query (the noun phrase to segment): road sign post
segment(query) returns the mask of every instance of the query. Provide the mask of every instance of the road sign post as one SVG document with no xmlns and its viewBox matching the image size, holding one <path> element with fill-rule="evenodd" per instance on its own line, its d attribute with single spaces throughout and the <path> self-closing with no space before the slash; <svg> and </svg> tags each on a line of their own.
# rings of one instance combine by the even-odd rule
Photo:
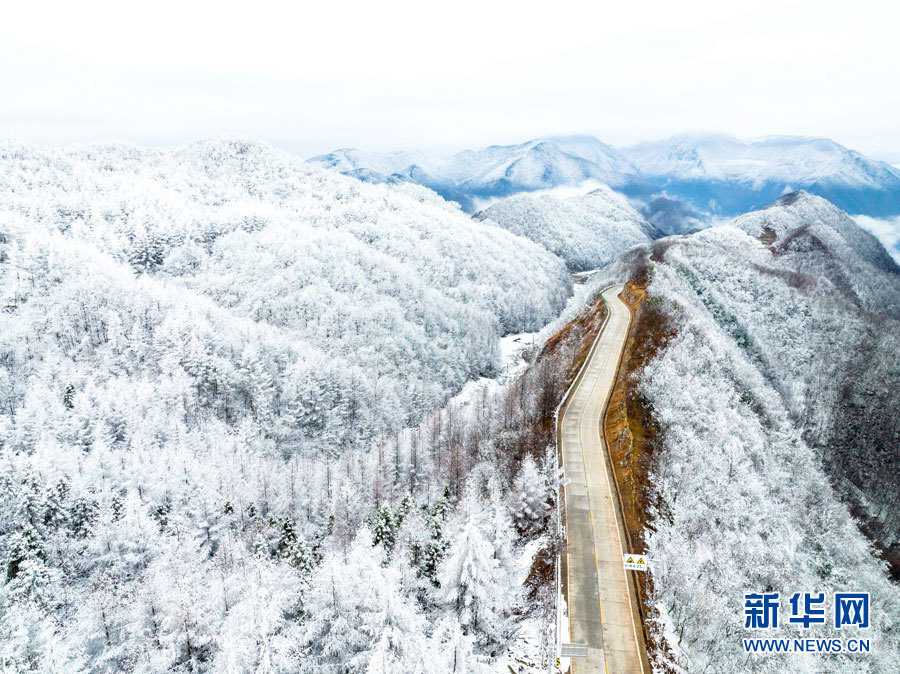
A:
<svg viewBox="0 0 900 674">
<path fill-rule="evenodd" d="M 647 571 L 649 564 L 649 560 L 646 555 L 641 555 L 634 553 L 625 553 L 623 556 L 623 562 L 626 570 L 643 571 Z"/>
</svg>

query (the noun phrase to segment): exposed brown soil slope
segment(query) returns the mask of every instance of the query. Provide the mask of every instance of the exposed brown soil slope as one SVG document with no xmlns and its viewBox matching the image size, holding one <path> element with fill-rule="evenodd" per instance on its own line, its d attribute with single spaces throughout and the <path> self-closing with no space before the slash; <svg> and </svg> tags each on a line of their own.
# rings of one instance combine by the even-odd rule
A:
<svg viewBox="0 0 900 674">
<path fill-rule="evenodd" d="M 602 326 L 608 310 L 602 297 L 598 294 L 591 305 L 582 310 L 574 320 L 567 324 L 551 337 L 537 356 L 533 365 L 539 380 L 540 412 L 531 429 L 531 434 L 536 440 L 535 444 L 544 447 L 552 444 L 555 427 L 554 411 L 577 374 Z M 552 588 L 553 598 L 555 603 L 555 588 L 554 561 L 561 541 L 554 541 L 550 546 L 537 554 L 526 584 L 533 601 L 541 592 L 541 588 Z M 547 536 L 551 539 L 555 538 L 555 519 L 551 518 L 548 522 Z"/>
<path fill-rule="evenodd" d="M 662 349 L 675 334 L 674 328 L 657 303 L 647 297 L 647 273 L 641 273 L 626 284 L 622 298 L 632 311 L 633 319 L 620 366 L 619 374 L 608 405 L 604 429 L 605 436 L 611 459 L 630 549 L 634 551 L 645 551 L 644 533 L 651 524 L 647 508 L 652 495 L 648 475 L 659 447 L 659 429 L 650 409 L 637 390 L 637 376 L 641 369 Z M 658 648 L 648 630 L 646 608 L 652 588 L 652 580 L 642 574 L 633 574 L 640 600 L 641 614 L 648 651 Z"/>
<path fill-rule="evenodd" d="M 565 369 L 565 389 L 570 386 L 584 362 L 596 337 L 606 317 L 608 311 L 604 300 L 599 293 L 591 305 L 582 310 L 574 320 L 567 324 L 548 340 L 539 358 L 553 358 L 561 355 L 574 356 Z"/>
</svg>

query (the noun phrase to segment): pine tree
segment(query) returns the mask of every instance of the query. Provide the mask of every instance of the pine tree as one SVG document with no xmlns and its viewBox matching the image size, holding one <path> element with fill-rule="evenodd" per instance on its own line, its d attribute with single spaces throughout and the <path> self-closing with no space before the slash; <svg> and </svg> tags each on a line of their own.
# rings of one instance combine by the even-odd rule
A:
<svg viewBox="0 0 900 674">
<path fill-rule="evenodd" d="M 387 507 L 383 505 L 378 507 L 370 519 L 370 524 L 372 531 L 373 545 L 382 545 L 385 551 L 388 556 L 392 552 L 396 541 L 396 532 L 397 524 L 395 518 Z"/>
<path fill-rule="evenodd" d="M 94 499 L 83 496 L 78 496 L 73 502 L 69 510 L 68 518 L 71 529 L 76 537 L 83 538 L 89 534 L 92 525 L 96 519 L 99 511 L 99 503 Z"/>
<path fill-rule="evenodd" d="M 317 654 L 315 661 L 306 663 L 300 670 L 333 673 L 366 671 L 371 663 L 372 671 L 391 663 L 400 668 L 394 671 L 420 671 L 407 663 L 417 662 L 424 648 L 424 618 L 401 593 L 399 575 L 393 567 L 382 565 L 383 557 L 370 544 L 367 536 L 356 536 L 346 555 L 336 552 L 329 553 L 312 577 L 309 589 L 304 595 L 304 610 L 308 618 L 303 627 L 302 643 L 304 648 Z"/>
<path fill-rule="evenodd" d="M 76 390 L 73 384 L 69 383 L 66 387 L 64 391 L 63 399 L 63 403 L 66 409 L 72 410 L 74 407 L 74 401 Z"/>
<path fill-rule="evenodd" d="M 191 672 L 202 671 L 211 657 L 214 639 L 221 621 L 221 610 L 211 584 L 213 576 L 204 555 L 189 539 L 166 536 L 159 554 L 146 569 L 147 599 L 160 649 L 168 661 L 168 668 Z"/>
<path fill-rule="evenodd" d="M 39 605 L 45 605 L 49 599 L 48 594 L 51 577 L 51 572 L 43 558 L 39 556 L 26 556 L 15 563 L 15 574 L 8 582 L 6 590 L 6 601 L 12 603 L 31 601 Z M 10 565 L 8 561 L 8 574 Z"/>
<path fill-rule="evenodd" d="M 40 534 L 33 527 L 27 527 L 10 535 L 6 543 L 6 557 L 5 561 L 6 573 L 6 579 L 8 583 L 15 579 L 19 573 L 21 568 L 28 563 L 46 559 L 46 555 Z"/>
<path fill-rule="evenodd" d="M 247 380 L 249 397 L 252 411 L 256 419 L 263 424 L 271 424 L 274 419 L 274 405 L 275 389 L 271 375 L 264 366 L 256 349 L 249 344 L 243 351 L 241 362 L 241 369 Z M 271 427 L 266 430 L 271 431 Z"/>
<path fill-rule="evenodd" d="M 463 510 L 446 557 L 441 564 L 438 573 L 440 587 L 437 593 L 439 600 L 455 615 L 466 634 L 474 636 L 479 644 L 487 648 L 499 644 L 506 638 L 507 622 L 510 606 L 506 594 L 508 587 L 504 579 L 498 573 L 499 563 L 486 533 L 487 528 L 483 513 L 474 507 Z"/>
<path fill-rule="evenodd" d="M 297 536 L 288 546 L 285 551 L 284 556 L 290 564 L 296 568 L 302 577 L 306 578 L 311 574 L 315 567 L 315 555 L 302 536 Z"/>
<path fill-rule="evenodd" d="M 68 482 L 62 477 L 56 484 L 45 488 L 41 507 L 43 512 L 42 522 L 46 526 L 52 528 L 58 527 L 66 521 L 67 515 L 65 508 L 65 503 L 67 499 L 69 490 Z"/>
<path fill-rule="evenodd" d="M 486 536 L 492 545 L 494 558 L 498 564 L 498 572 L 506 580 L 507 586 L 511 589 L 517 585 L 518 561 L 514 545 L 515 539 L 515 533 L 506 507 L 503 501 L 499 480 L 492 476 L 488 481 L 489 501 L 486 519 Z"/>
<path fill-rule="evenodd" d="M 523 537 L 531 537 L 543 531 L 550 508 L 549 496 L 545 478 L 530 455 L 526 455 L 514 482 L 513 492 L 514 500 L 514 515 L 517 529 Z"/>
<path fill-rule="evenodd" d="M 426 523 L 430 534 L 428 542 L 423 551 L 423 572 L 436 586 L 438 568 L 445 555 L 450 542 L 444 534 L 445 521 L 449 507 L 450 489 L 445 486 L 442 498 L 438 499 L 428 511 L 426 518 Z"/>
</svg>

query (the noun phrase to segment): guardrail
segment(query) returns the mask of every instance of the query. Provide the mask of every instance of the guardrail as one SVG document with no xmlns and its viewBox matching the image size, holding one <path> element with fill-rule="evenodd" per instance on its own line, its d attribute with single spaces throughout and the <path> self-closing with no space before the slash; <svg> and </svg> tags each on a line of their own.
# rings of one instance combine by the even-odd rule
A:
<svg viewBox="0 0 900 674">
<path fill-rule="evenodd" d="M 585 371 L 593 355 L 600 338 L 609 320 L 610 313 L 608 309 L 606 315 L 582 365 L 554 412 L 555 446 L 558 464 L 557 475 L 557 496 L 556 500 L 557 510 L 556 516 L 557 534 L 557 540 L 562 540 L 561 507 L 561 481 L 560 477 L 564 476 L 564 468 L 561 464 L 561 449 L 560 436 L 561 430 L 559 425 L 560 411 L 567 406 Z M 561 609 L 560 600 L 562 594 L 561 585 L 561 568 L 560 559 L 561 555 L 558 551 L 556 558 L 555 570 L 556 582 L 556 614 L 554 639 L 557 653 L 560 657 L 574 657 L 572 656 L 563 656 L 560 632 Z M 616 286 L 612 285 L 602 289 L 599 293 L 600 298 L 607 304 L 603 293 Z M 554 658 L 551 656 L 548 660 L 548 674 L 552 674 Z M 576 657 L 586 657 L 587 646 L 584 646 L 585 655 Z M 578 644 L 567 644 L 567 646 L 582 646 Z"/>
</svg>

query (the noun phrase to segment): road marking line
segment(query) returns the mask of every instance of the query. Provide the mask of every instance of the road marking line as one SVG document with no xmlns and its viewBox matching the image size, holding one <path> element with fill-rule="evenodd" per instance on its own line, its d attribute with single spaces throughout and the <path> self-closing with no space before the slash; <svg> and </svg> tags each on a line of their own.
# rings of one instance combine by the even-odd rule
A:
<svg viewBox="0 0 900 674">
<path fill-rule="evenodd" d="M 596 370 L 598 374 L 583 405 L 578 425 L 579 429 L 579 440 L 585 474 L 585 482 L 588 489 L 587 497 L 591 522 L 591 535 L 594 545 L 597 588 L 599 593 L 600 586 L 598 553 L 596 546 L 595 526 L 591 504 L 591 497 L 583 436 L 583 425 L 586 412 L 596 390 L 596 386 L 611 366 L 614 366 L 610 393 L 616 384 L 616 371 L 621 353 L 617 353 L 615 363 L 611 363 L 612 354 L 610 346 L 617 341 L 622 341 L 622 334 L 627 335 L 631 319 L 627 306 L 620 300 L 618 305 L 607 303 L 609 307 L 609 317 L 604 321 L 603 330 L 589 351 L 589 358 L 584 365 L 585 375 L 594 368 L 593 361 L 599 348 L 604 348 L 604 353 Z M 619 518 L 615 500 L 611 487 L 611 478 L 607 463 L 611 459 L 604 435 L 600 428 L 604 421 L 602 414 L 596 425 L 592 424 L 592 430 L 599 441 L 602 478 L 606 483 L 609 496 L 609 506 L 613 509 L 615 534 L 619 549 L 622 550 L 622 536 L 619 530 Z M 636 648 L 638 643 L 633 600 L 627 574 L 622 567 L 622 573 L 625 578 L 631 620 Z M 613 314 L 628 316 L 628 322 L 617 326 L 607 334 L 608 323 Z M 601 630 L 603 630 L 603 621 L 602 602 L 598 596 Z M 642 674 L 644 673 L 643 658 L 638 648 L 638 660 Z M 605 651 L 603 655 L 606 672 L 610 673 Z M 571 583 L 571 567 L 567 565 L 567 580 Z M 569 403 L 563 415 L 563 424 L 571 405 Z M 574 612 L 569 612 L 570 625 L 574 616 Z M 569 532 L 567 527 L 566 539 L 569 543 Z M 577 388 L 573 393 L 573 399 L 578 392 Z M 564 463 L 566 453 L 562 451 Z"/>
<path fill-rule="evenodd" d="M 597 385 L 607 368 L 612 354 L 609 347 L 613 340 L 602 340 L 605 335 L 605 329 L 591 354 L 591 361 L 596 354 L 596 350 L 606 345 L 606 349 L 599 370 L 598 376 L 592 386 L 584 405 L 579 424 L 579 437 L 585 474 L 585 480 L 589 491 L 588 472 L 584 450 L 583 431 L 582 426 L 587 408 L 594 394 Z M 619 549 L 622 550 L 622 541 L 619 529 L 619 521 L 615 499 L 612 492 L 607 460 L 609 451 L 600 427 L 604 420 L 602 416 L 594 430 L 600 442 L 601 454 L 602 473 L 606 483 L 609 497 L 609 504 L 613 511 L 616 537 Z M 627 575 L 623 567 L 622 572 L 625 579 L 626 591 L 629 607 L 631 611 L 631 620 L 636 648 L 638 643 L 636 625 L 634 618 L 632 597 Z M 594 541 L 595 555 L 595 564 L 597 572 L 598 593 L 600 582 L 593 523 L 591 534 Z M 638 648 L 638 660 L 642 674 L 644 673 L 643 659 Z M 600 601 L 600 609 L 601 631 L 603 626 L 602 605 Z M 615 372 L 610 390 L 611 395 L 616 383 Z M 616 331 L 617 335 L 622 331 L 621 326 L 617 326 Z M 608 663 L 604 654 L 604 659 L 608 673 Z M 590 511 L 590 493 L 588 493 L 588 502 Z M 589 361 L 586 367 L 590 369 L 592 365 Z M 618 365 L 619 355 L 617 354 L 616 365 Z M 609 309 L 612 315 L 612 304 Z M 627 336 L 627 326 L 624 331 Z"/>
<path fill-rule="evenodd" d="M 619 527 L 619 520 L 616 506 L 616 502 L 611 489 L 610 478 L 606 460 L 603 460 L 603 471 L 614 516 L 616 537 L 619 548 L 623 551 Z M 633 612 L 634 610 L 631 592 L 631 588 L 628 583 L 628 576 L 623 566 L 622 571 L 626 586 L 626 592 L 631 613 L 631 620 L 636 649 L 639 643 L 637 638 L 636 625 Z M 597 430 L 597 434 L 599 438 L 601 447 L 606 447 L 606 455 L 608 458 L 608 450 L 603 433 L 601 433 L 598 425 Z M 638 648 L 638 659 L 642 674 L 644 673 L 643 663 L 643 659 Z M 615 386 L 615 378 L 612 385 Z M 612 460 L 610 456 L 609 460 L 610 464 Z M 593 387 L 591 394 L 593 396 Z"/>
</svg>

